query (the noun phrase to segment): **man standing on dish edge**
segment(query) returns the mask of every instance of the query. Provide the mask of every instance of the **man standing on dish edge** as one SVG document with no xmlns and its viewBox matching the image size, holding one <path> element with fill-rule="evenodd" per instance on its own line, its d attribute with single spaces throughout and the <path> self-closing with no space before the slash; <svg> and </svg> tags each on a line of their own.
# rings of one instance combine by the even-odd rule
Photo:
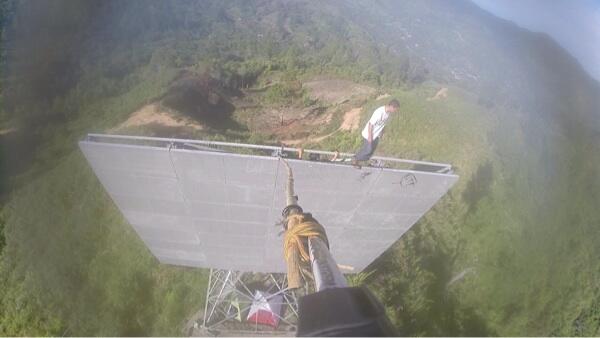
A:
<svg viewBox="0 0 600 338">
<path fill-rule="evenodd" d="M 397 99 L 393 99 L 387 104 L 376 109 L 362 131 L 363 142 L 361 148 L 355 155 L 352 160 L 352 164 L 359 168 L 360 168 L 359 161 L 368 161 L 374 153 L 384 129 L 385 125 L 391 114 L 393 114 L 397 112 L 399 108 L 399 103 Z"/>
</svg>

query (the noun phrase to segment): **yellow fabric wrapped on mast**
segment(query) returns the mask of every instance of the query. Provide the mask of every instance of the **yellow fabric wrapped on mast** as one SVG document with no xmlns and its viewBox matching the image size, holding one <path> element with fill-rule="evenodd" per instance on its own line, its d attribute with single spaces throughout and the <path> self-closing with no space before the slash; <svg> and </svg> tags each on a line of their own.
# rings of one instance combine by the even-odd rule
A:
<svg viewBox="0 0 600 338">
<path fill-rule="evenodd" d="M 323 240 L 329 248 L 327 236 L 324 227 L 314 220 L 310 215 L 304 214 L 292 214 L 287 217 L 287 229 L 284 240 L 284 255 L 287 263 L 288 273 L 288 287 L 292 289 L 303 287 L 302 275 L 302 271 L 311 271 L 310 266 L 310 256 L 308 248 L 308 239 L 312 237 L 317 237 Z"/>
</svg>

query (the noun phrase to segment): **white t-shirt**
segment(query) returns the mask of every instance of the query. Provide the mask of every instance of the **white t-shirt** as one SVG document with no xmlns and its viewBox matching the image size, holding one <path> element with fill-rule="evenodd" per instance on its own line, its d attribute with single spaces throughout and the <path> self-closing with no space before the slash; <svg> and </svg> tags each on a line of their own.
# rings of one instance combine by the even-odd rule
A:
<svg viewBox="0 0 600 338">
<path fill-rule="evenodd" d="M 368 130 L 369 122 L 373 126 L 372 135 L 373 140 L 379 137 L 384 128 L 387 121 L 389 117 L 389 113 L 385 112 L 385 106 L 381 106 L 375 110 L 372 116 L 368 122 L 365 126 L 362 132 L 363 137 L 368 140 Z"/>
</svg>

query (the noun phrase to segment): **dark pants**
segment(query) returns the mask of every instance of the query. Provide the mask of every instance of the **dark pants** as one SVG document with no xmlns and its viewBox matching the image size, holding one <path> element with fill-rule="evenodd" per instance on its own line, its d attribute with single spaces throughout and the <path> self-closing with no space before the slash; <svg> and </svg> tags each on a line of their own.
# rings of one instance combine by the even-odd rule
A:
<svg viewBox="0 0 600 338">
<path fill-rule="evenodd" d="M 363 142 L 361 147 L 359 151 L 355 154 L 354 158 L 358 161 L 365 161 L 369 160 L 375 151 L 376 148 L 378 144 L 379 138 L 374 139 L 370 144 L 368 140 L 363 138 Z"/>
</svg>

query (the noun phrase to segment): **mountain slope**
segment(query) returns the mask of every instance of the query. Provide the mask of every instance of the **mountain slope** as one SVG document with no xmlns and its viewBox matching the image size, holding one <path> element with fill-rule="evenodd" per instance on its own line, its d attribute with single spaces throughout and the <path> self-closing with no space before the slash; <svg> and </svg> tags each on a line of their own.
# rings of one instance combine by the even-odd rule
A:
<svg viewBox="0 0 600 338">
<path fill-rule="evenodd" d="M 260 110 L 233 111 L 232 116 L 260 120 L 261 109 L 282 110 L 294 105 L 320 104 L 334 112 L 336 105 L 312 102 L 296 87 L 319 76 L 340 77 L 370 85 L 401 100 L 401 115 L 390 122 L 378 151 L 386 155 L 453 163 L 462 180 L 428 215 L 369 268 L 377 271 L 367 283 L 377 292 L 401 333 L 409 335 L 599 335 L 600 213 L 596 206 L 600 190 L 600 139 L 599 134 L 600 88 L 564 50 L 546 36 L 531 33 L 487 14 L 469 2 L 432 0 L 409 3 L 387 0 L 332 2 L 292 1 L 102 1 L 82 3 L 70 0 L 43 3 L 21 0 L 7 42 L 10 47 L 3 77 L 4 116 L 19 129 L 17 140 L 30 140 L 36 147 L 6 147 L 1 158 L 12 165 L 32 151 L 31 162 L 10 171 L 14 176 L 1 217 L 6 241 L 0 266 L 0 333 L 9 335 L 44 334 L 121 335 L 180 334 L 178 324 L 202 302 L 204 272 L 159 266 L 114 207 L 74 146 L 86 132 L 103 131 L 118 126 L 140 107 L 173 94 L 179 74 L 208 74 L 221 92 L 231 94 L 254 89 Z M 272 135 L 226 125 L 197 133 L 198 137 L 251 142 L 276 142 Z M 339 113 L 323 129 L 332 135 L 310 146 L 351 152 L 360 142 L 357 134 L 339 130 Z M 385 101 L 375 96 L 365 99 L 360 118 L 363 124 L 373 109 Z M 428 101 L 443 87 L 447 96 Z"/>
</svg>

